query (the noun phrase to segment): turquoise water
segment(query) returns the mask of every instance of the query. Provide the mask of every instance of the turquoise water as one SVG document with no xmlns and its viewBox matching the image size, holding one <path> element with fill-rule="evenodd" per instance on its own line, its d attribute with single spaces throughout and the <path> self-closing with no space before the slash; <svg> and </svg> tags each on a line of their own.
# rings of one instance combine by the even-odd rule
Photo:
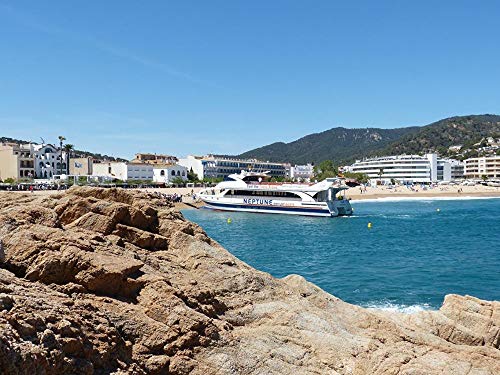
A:
<svg viewBox="0 0 500 375">
<path fill-rule="evenodd" d="M 208 234 L 239 258 L 256 268 L 270 273 L 277 278 L 291 274 L 299 274 L 334 295 L 348 302 L 370 307 L 405 310 L 434 309 L 440 306 L 445 295 L 450 293 L 467 294 L 488 300 L 500 300 L 500 199 L 472 199 L 468 200 L 443 200 L 352 202 L 355 216 L 339 218 L 313 218 L 283 215 L 216 212 L 204 209 L 183 211 L 186 218 L 201 225 Z M 369 221 L 373 224 L 371 229 L 366 228 Z M 228 225 L 227 218 L 233 221 Z"/>
</svg>

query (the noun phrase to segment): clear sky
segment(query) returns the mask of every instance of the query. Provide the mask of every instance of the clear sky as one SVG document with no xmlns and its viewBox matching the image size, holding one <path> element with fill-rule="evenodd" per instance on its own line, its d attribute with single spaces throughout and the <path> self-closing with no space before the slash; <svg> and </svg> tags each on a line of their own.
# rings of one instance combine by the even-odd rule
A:
<svg viewBox="0 0 500 375">
<path fill-rule="evenodd" d="M 446 117 L 465 114 L 500 113 L 500 1 L 380 1 L 310 1 L 246 0 L 152 1 L 101 0 L 48 1 L 0 0 L 0 135 L 36 141 L 41 137 L 54 143 L 60 133 L 78 148 L 130 158 L 136 152 L 153 152 L 180 155 L 210 153 L 238 153 L 276 141 L 288 141 L 336 126 L 388 128 L 424 124 Z"/>
</svg>

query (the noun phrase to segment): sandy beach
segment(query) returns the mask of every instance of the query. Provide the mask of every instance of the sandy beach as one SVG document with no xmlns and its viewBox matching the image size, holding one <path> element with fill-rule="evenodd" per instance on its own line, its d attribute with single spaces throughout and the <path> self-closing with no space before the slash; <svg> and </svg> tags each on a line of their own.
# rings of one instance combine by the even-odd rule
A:
<svg viewBox="0 0 500 375">
<path fill-rule="evenodd" d="M 425 190 L 423 188 L 419 187 L 414 190 L 411 190 L 405 187 L 399 187 L 390 189 L 384 186 L 371 187 L 367 187 L 365 192 L 361 193 L 360 187 L 349 188 L 346 192 L 346 196 L 354 200 L 378 199 L 383 198 L 411 198 L 450 197 L 458 198 L 477 197 L 500 197 L 500 188 L 480 185 L 472 186 L 456 186 L 443 185 Z"/>
</svg>

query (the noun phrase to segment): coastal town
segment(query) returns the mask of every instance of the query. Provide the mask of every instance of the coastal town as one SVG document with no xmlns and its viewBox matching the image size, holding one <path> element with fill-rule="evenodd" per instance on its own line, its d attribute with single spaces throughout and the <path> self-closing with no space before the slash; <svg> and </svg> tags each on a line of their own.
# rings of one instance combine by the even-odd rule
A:
<svg viewBox="0 0 500 375">
<path fill-rule="evenodd" d="M 5 142 L 0 145 L 0 185 L 1 189 L 32 188 L 95 184 L 110 185 L 143 185 L 151 187 L 192 187 L 219 182 L 231 174 L 237 174 L 243 170 L 265 172 L 276 181 L 312 182 L 316 180 L 321 167 L 312 163 L 296 165 L 219 155 L 212 155 L 179 157 L 165 154 L 137 153 L 133 159 L 128 161 L 122 160 L 97 159 L 90 156 L 83 157 L 72 150 L 74 146 L 63 143 L 64 137 L 59 137 L 59 144 L 55 143 L 13 143 Z M 350 165 L 339 166 L 334 172 L 340 177 L 350 178 L 352 182 L 369 186 L 412 186 L 418 184 L 422 186 L 460 184 L 472 186 L 478 184 L 496 187 L 500 187 L 500 139 L 490 138 L 485 140 L 487 145 L 482 149 L 484 156 L 461 160 L 441 157 L 436 153 L 428 153 L 420 155 L 389 155 L 358 160 Z M 461 146 L 451 146 L 456 151 Z"/>
<path fill-rule="evenodd" d="M 499 1 L 180 1 L 1 1 L 0 118 L 0 375 L 500 375 L 500 94 Z"/>
</svg>

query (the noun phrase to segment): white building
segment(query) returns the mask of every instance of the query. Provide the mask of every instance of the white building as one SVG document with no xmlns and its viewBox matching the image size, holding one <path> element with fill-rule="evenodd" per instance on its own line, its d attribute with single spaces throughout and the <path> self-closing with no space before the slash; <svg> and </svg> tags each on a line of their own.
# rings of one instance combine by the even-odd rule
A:
<svg viewBox="0 0 500 375">
<path fill-rule="evenodd" d="M 264 171 L 269 171 L 271 176 L 276 177 L 287 177 L 287 164 L 266 162 L 250 159 L 242 159 L 224 156 L 211 155 L 205 156 L 196 156 L 190 155 L 185 158 L 179 158 L 179 165 L 185 166 L 189 172 L 191 168 L 201 181 L 203 178 L 224 178 L 230 174 L 239 173 L 243 170 Z"/>
<path fill-rule="evenodd" d="M 158 183 L 162 183 L 169 184 L 176 180 L 180 178 L 184 181 L 188 180 L 187 176 L 188 172 L 187 168 L 183 166 L 175 164 L 170 164 L 166 165 L 155 165 L 153 169 L 153 182 Z"/>
<path fill-rule="evenodd" d="M 62 160 L 61 158 L 61 154 L 58 148 L 50 144 L 46 144 L 42 145 L 33 145 L 33 153 L 35 158 L 34 165 L 36 178 L 49 179 L 55 175 L 68 174 L 67 155 L 66 151 L 62 150 Z"/>
<path fill-rule="evenodd" d="M 388 184 L 394 181 L 405 184 L 412 183 L 428 183 L 440 181 L 450 181 L 452 178 L 452 163 L 455 164 L 460 162 L 444 159 L 438 159 L 437 154 L 426 154 L 425 156 L 413 155 L 404 155 L 380 157 L 358 161 L 349 167 L 349 171 L 355 173 L 360 173 L 368 175 L 373 184 L 379 183 Z"/>
<path fill-rule="evenodd" d="M 481 178 L 485 176 L 490 179 L 496 179 L 500 178 L 500 155 L 495 155 L 493 156 L 489 156 L 474 158 L 466 159 L 465 161 L 464 176 L 467 178 Z"/>
<path fill-rule="evenodd" d="M 309 181 L 313 177 L 314 171 L 314 167 L 311 163 L 306 165 L 296 165 L 290 168 L 290 178 L 295 179 L 293 180 Z"/>
<path fill-rule="evenodd" d="M 122 181 L 139 180 L 153 180 L 154 175 L 153 171 L 154 165 L 149 164 L 118 162 L 106 162 L 98 163 L 94 162 L 93 167 L 93 176 L 108 177 Z"/>
</svg>

